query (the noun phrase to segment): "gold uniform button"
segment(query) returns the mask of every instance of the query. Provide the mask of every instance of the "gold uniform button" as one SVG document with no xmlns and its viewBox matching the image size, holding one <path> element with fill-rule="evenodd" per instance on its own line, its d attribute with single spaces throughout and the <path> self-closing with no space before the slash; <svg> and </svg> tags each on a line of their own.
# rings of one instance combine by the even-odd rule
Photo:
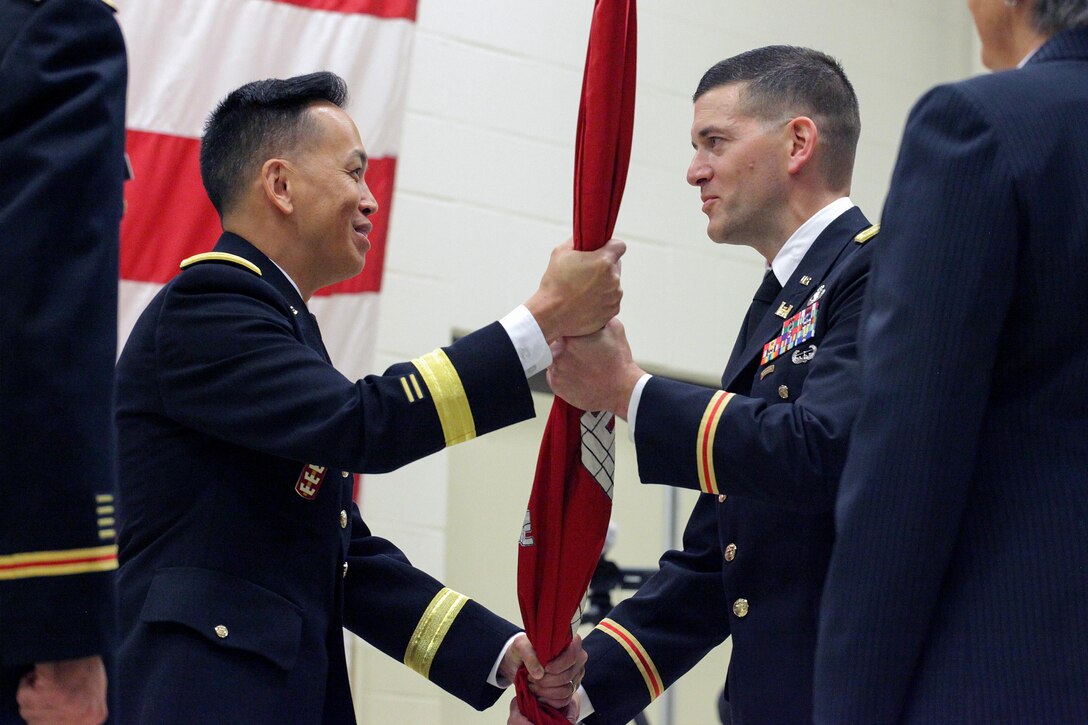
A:
<svg viewBox="0 0 1088 725">
<path fill-rule="evenodd" d="M 342 471 L 342 474 L 341 474 L 343 478 L 347 478 L 350 476 L 350 472 L 346 471 Z"/>
<path fill-rule="evenodd" d="M 732 609 L 734 614 L 739 618 L 743 618 L 747 616 L 749 612 L 749 604 L 747 600 L 743 598 L 739 598 L 734 603 Z"/>
<path fill-rule="evenodd" d="M 727 494 L 719 494 L 718 497 L 718 503 L 722 503 L 726 502 L 727 498 Z"/>
<path fill-rule="evenodd" d="M 348 518 L 346 510 L 341 510 L 339 518 L 341 528 L 343 529 L 347 528 Z"/>
<path fill-rule="evenodd" d="M 789 398 L 789 388 L 785 385 L 781 385 L 778 389 L 778 393 L 780 398 L 784 399 L 784 400 Z"/>
<path fill-rule="evenodd" d="M 219 625 L 214 628 L 215 633 L 218 638 L 223 639 L 227 638 L 229 634 L 229 631 L 227 627 L 223 625 Z"/>
<path fill-rule="evenodd" d="M 737 550 L 737 546 L 732 543 L 725 547 L 724 554 L 724 558 L 726 562 L 731 562 L 735 559 Z"/>
<path fill-rule="evenodd" d="M 342 576 L 346 578 L 347 573 L 348 573 L 349 566 L 348 562 L 344 562 L 342 568 Z"/>
</svg>

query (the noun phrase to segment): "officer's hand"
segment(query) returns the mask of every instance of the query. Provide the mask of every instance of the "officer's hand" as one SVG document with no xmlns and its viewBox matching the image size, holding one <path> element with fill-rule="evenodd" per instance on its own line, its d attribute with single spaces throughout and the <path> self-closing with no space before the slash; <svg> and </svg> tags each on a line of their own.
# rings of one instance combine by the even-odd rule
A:
<svg viewBox="0 0 1088 725">
<path fill-rule="evenodd" d="M 510 712 L 507 725 L 535 725 L 519 711 L 517 704 L 517 697 L 511 699 Z M 579 701 L 576 697 L 567 707 L 561 710 L 567 721 L 571 723 L 577 723 L 579 714 Z"/>
<path fill-rule="evenodd" d="M 545 675 L 541 678 L 529 678 L 529 690 L 541 701 L 561 711 L 575 700 L 574 695 L 584 675 L 588 654 L 583 650 L 581 637 L 575 634 L 570 645 L 545 667 Z"/>
<path fill-rule="evenodd" d="M 530 680 L 538 680 L 545 676 L 545 671 L 525 633 L 519 633 L 504 654 L 498 670 L 500 676 L 510 683 L 514 681 L 519 668 L 524 665 L 529 674 Z"/>
<path fill-rule="evenodd" d="M 625 242 L 612 239 L 599 249 L 591 252 L 575 251 L 570 239 L 554 249 L 538 290 L 525 304 L 539 325 L 546 340 L 550 343 L 563 336 L 577 336 L 595 332 L 619 312 L 622 293 L 620 286 L 620 258 L 626 251 Z"/>
<path fill-rule="evenodd" d="M 22 678 L 16 696 L 21 715 L 29 725 L 100 725 L 107 717 L 106 693 L 107 677 L 101 657 L 95 656 L 81 659 L 52 662 L 37 663 L 32 671 Z"/>
<path fill-rule="evenodd" d="M 631 350 L 622 324 L 618 319 L 612 319 L 596 334 L 575 338 L 565 338 L 552 345 L 553 361 L 547 372 L 547 379 L 554 393 L 578 409 L 593 411 L 609 411 L 626 420 L 628 415 L 628 404 L 635 385 L 645 372 L 633 362 Z"/>
</svg>

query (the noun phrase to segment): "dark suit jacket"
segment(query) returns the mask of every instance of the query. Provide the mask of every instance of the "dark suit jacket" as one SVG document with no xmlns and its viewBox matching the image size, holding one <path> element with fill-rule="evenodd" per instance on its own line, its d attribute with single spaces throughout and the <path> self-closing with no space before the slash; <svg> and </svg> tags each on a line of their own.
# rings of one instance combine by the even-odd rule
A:
<svg viewBox="0 0 1088 725">
<path fill-rule="evenodd" d="M 1088 110 L 1088 29 L 1059 34 L 1043 46 L 1026 67 L 936 88 L 918 102 L 908 121 L 884 214 L 862 337 L 863 401 L 837 505 L 838 538 L 822 607 L 816 690 L 818 723 L 1088 723 L 1088 318 L 1088 147 L 1083 132 Z"/>
<path fill-rule="evenodd" d="M 452 444 L 534 415 L 525 374 L 506 332 L 496 322 L 435 353 L 355 382 L 344 377 L 330 365 L 316 322 L 289 281 L 263 254 L 237 235 L 223 234 L 214 257 L 187 267 L 157 295 L 135 326 L 119 362 L 117 419 L 120 447 L 121 530 L 119 574 L 122 714 L 126 722 L 354 723 L 343 645 L 343 626 L 479 709 L 492 704 L 501 692 L 485 682 L 502 645 L 518 629 L 415 568 L 393 544 L 371 534 L 352 502 L 353 472 L 385 472 Z"/>
<path fill-rule="evenodd" d="M 0 478 L 0 667 L 102 654 L 112 647 L 113 613 L 112 571 L 116 566 L 113 502 L 116 475 L 115 444 L 110 414 L 116 353 L 118 244 L 122 202 L 126 61 L 123 40 L 112 9 L 100 0 L 0 0 L 0 295 L 0 463 L 5 468 Z"/>
<path fill-rule="evenodd" d="M 685 530 L 683 550 L 664 554 L 660 571 L 635 596 L 619 605 L 585 641 L 591 664 L 583 681 L 597 714 L 593 723 L 624 724 L 730 634 L 734 640 L 727 690 L 736 725 L 806 723 L 811 720 L 812 663 L 815 647 L 817 605 L 833 538 L 832 505 L 858 398 L 856 336 L 870 256 L 869 223 L 856 207 L 839 216 L 816 240 L 757 328 L 751 343 L 739 340 L 721 381 L 724 389 L 736 395 L 655 377 L 646 385 L 640 402 L 635 434 L 641 480 L 703 490 Z M 813 335 L 763 364 L 763 346 L 781 334 L 788 320 L 816 302 Z M 785 318 L 774 314 L 783 304 L 792 306 Z"/>
</svg>

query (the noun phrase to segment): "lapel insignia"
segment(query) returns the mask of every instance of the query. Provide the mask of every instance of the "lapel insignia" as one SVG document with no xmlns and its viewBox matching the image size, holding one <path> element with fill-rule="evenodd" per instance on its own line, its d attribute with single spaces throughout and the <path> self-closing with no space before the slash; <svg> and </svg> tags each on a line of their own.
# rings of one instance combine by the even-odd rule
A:
<svg viewBox="0 0 1088 725">
<path fill-rule="evenodd" d="M 793 350 L 792 359 L 793 364 L 807 364 L 813 359 L 817 351 L 817 346 L 813 344 L 804 350 L 798 349 Z"/>
<path fill-rule="evenodd" d="M 775 367 L 773 364 L 767 366 L 761 371 L 759 376 L 760 380 L 764 379 L 769 375 L 775 371 Z"/>
<path fill-rule="evenodd" d="M 765 365 L 800 344 L 814 337 L 819 304 L 816 302 L 806 307 L 789 319 L 783 325 L 782 334 L 764 345 L 760 364 Z"/>
<path fill-rule="evenodd" d="M 807 275 L 801 277 L 800 282 L 801 286 L 809 286 L 812 281 L 812 277 Z"/>
<path fill-rule="evenodd" d="M 292 305 L 288 305 L 293 314 L 297 316 L 299 313 L 297 309 Z"/>
<path fill-rule="evenodd" d="M 826 285 L 820 285 L 810 298 L 806 304 L 810 306 L 819 301 L 823 297 L 826 291 Z"/>
<path fill-rule="evenodd" d="M 785 319 L 789 316 L 793 308 L 793 306 L 783 301 L 778 308 L 775 313 L 778 317 Z"/>
</svg>

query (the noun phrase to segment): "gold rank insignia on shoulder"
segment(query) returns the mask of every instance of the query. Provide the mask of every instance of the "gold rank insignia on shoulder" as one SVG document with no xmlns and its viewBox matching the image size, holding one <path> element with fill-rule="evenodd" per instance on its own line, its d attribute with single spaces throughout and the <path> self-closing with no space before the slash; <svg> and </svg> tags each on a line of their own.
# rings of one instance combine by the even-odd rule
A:
<svg viewBox="0 0 1088 725">
<path fill-rule="evenodd" d="M 202 262 L 217 261 L 228 262 L 249 270 L 258 276 L 263 276 L 259 267 L 248 260 L 234 254 L 219 252 L 209 252 L 192 256 L 185 259 L 180 263 L 180 268 L 183 270 L 191 266 Z"/>
<path fill-rule="evenodd" d="M 779 317 L 784 319 L 788 317 L 793 310 L 793 306 L 783 301 L 778 308 L 775 313 Z"/>
<path fill-rule="evenodd" d="M 118 12 L 118 7 L 113 0 L 100 0 L 115 12 Z"/>
<path fill-rule="evenodd" d="M 858 244 L 863 244 L 877 235 L 881 228 L 879 224 L 875 224 L 855 236 L 854 241 Z"/>
</svg>

